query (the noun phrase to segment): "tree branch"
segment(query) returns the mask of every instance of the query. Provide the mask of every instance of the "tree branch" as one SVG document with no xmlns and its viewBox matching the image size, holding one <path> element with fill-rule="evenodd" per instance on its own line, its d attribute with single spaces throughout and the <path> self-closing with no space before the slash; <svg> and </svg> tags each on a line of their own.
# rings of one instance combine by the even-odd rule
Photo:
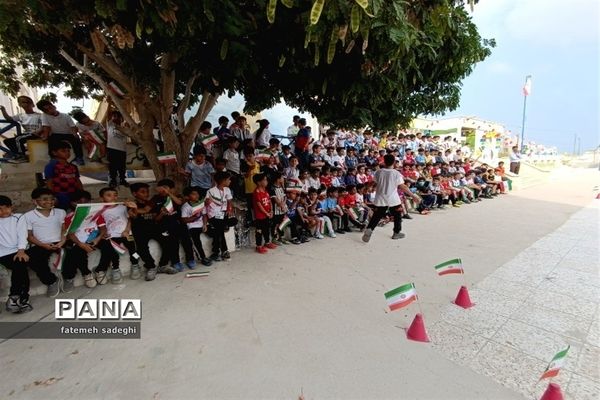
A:
<svg viewBox="0 0 600 400">
<path fill-rule="evenodd" d="M 192 88 L 196 80 L 200 75 L 196 70 L 194 72 L 187 82 L 183 99 L 181 101 L 178 106 L 178 112 L 177 114 L 178 128 L 181 133 L 185 129 L 186 123 L 184 116 L 185 112 L 189 108 L 190 100 L 192 92 Z"/>
<path fill-rule="evenodd" d="M 126 108 L 122 100 L 110 89 L 108 85 L 99 75 L 92 71 L 88 68 L 80 64 L 74 59 L 62 48 L 58 53 L 74 67 L 91 78 L 104 90 L 106 94 L 110 97 L 114 104 L 121 113 L 126 122 L 134 129 L 134 127 L 139 126 L 133 119 Z"/>
</svg>

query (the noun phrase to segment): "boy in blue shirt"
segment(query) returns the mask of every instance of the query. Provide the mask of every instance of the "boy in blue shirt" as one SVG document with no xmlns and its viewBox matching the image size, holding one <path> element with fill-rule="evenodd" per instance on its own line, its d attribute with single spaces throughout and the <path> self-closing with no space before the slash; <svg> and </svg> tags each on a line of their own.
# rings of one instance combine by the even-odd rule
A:
<svg viewBox="0 0 600 400">
<path fill-rule="evenodd" d="M 213 186 L 213 177 L 215 170 L 211 164 L 206 161 L 206 156 L 204 150 L 201 148 L 195 148 L 193 160 L 189 161 L 186 166 L 183 174 L 190 178 L 190 186 L 197 187 L 201 190 L 200 195 L 201 198 L 205 197 L 207 192 Z"/>
</svg>

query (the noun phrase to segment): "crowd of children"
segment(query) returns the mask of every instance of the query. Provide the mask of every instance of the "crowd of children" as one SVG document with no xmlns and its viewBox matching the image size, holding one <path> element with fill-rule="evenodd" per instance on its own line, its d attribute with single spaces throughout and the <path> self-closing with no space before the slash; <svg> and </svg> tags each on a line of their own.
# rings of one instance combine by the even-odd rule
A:
<svg viewBox="0 0 600 400">
<path fill-rule="evenodd" d="M 215 131 L 220 141 L 205 147 L 200 137 L 185 168 L 179 171 L 190 183 L 180 194 L 175 191 L 175 181 L 168 179 L 158 180 L 153 197 L 149 185 L 144 183 L 127 184 L 134 200 L 119 199 L 114 184 L 102 189 L 97 195 L 105 205 L 95 217 L 69 231 L 77 204 L 91 203 L 92 195 L 82 188 L 77 166 L 70 162 L 72 145 L 65 141 L 53 141 L 48 145 L 52 159 L 45 169 L 47 187 L 35 189 L 31 195 L 36 208 L 22 215 L 13 213 L 11 199 L 0 195 L 0 263 L 12 271 L 10 291 L 6 309 L 12 312 L 30 311 L 28 267 L 35 272 L 51 297 L 73 290 L 74 277 L 79 270 L 87 287 L 123 282 L 119 259 L 127 250 L 131 264 L 130 278 L 153 281 L 158 273 L 175 274 L 200 263 L 205 266 L 231 258 L 224 232 L 239 224 L 234 215 L 234 198 L 238 207 L 247 209 L 245 221 L 255 229 L 256 253 L 265 254 L 285 244 L 299 245 L 314 239 L 333 238 L 356 230 L 362 232 L 362 240 L 368 243 L 374 228 L 393 221 L 393 239 L 402 239 L 402 219 L 412 219 L 409 210 L 424 215 L 447 206 L 455 207 L 492 198 L 507 191 L 511 185 L 501 161 L 495 169 L 483 164 L 476 168 L 452 141 L 418 135 L 380 135 L 378 140 L 369 132 L 355 134 L 354 141 L 342 143 L 335 131 L 329 130 L 318 141 L 306 140 L 306 120 L 294 117 L 295 141 L 306 141 L 302 146 L 280 146 L 280 141 L 268 132 L 268 121 L 262 120 L 259 129 L 264 140 L 258 146 L 245 124 L 244 117 L 234 113 L 235 123 L 227 128 L 228 119 L 222 116 Z M 62 269 L 55 274 L 48 262 L 53 253 L 60 253 Z M 148 249 L 152 239 L 162 248 L 160 258 L 157 263 Z M 101 254 L 93 271 L 88 266 L 88 255 L 97 249 Z M 212 238 L 210 256 L 204 251 L 201 238 L 204 233 Z M 108 132 L 120 123 L 120 115 L 113 114 Z M 119 169 L 111 170 L 111 180 L 124 177 Z M 206 122 L 200 136 L 210 134 L 210 124 Z M 180 247 L 185 259 L 180 259 Z"/>
</svg>

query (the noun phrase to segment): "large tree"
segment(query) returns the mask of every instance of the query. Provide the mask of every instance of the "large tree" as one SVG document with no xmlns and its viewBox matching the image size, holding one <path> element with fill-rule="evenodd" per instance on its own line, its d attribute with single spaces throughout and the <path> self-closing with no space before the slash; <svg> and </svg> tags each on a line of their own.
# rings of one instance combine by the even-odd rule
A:
<svg viewBox="0 0 600 400">
<path fill-rule="evenodd" d="M 461 0 L 98 0 L 92 1 L 0 0 L 0 89 L 16 95 L 20 80 L 37 87 L 65 85 L 69 96 L 76 98 L 109 95 L 115 107 L 123 113 L 128 124 L 126 133 L 141 145 L 157 177 L 167 176 L 171 172 L 157 162 L 152 130 L 157 125 L 163 134 L 166 150 L 175 152 L 180 166 L 184 164 L 199 127 L 221 95 L 238 92 L 245 96 L 247 112 L 258 111 L 271 106 L 283 99 L 290 105 L 313 114 L 321 121 L 335 126 L 388 128 L 405 124 L 417 114 L 434 114 L 458 107 L 461 80 L 471 72 L 475 64 L 489 55 L 494 41 L 481 38 Z M 113 82 L 125 93 L 123 98 L 108 87 Z M 174 127 L 170 121 L 175 106 L 178 114 L 178 126 Z M 195 106 L 195 113 L 186 121 L 185 113 Z"/>
</svg>

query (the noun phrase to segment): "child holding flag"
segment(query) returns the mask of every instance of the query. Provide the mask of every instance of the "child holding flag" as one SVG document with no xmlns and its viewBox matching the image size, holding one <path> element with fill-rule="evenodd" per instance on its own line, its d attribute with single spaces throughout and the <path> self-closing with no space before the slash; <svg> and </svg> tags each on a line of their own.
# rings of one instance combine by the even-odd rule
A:
<svg viewBox="0 0 600 400">
<path fill-rule="evenodd" d="M 11 199 L 5 196 L 0 196 L 0 264 L 4 265 L 7 269 L 11 270 L 11 284 L 8 299 L 6 303 L 6 311 L 14 313 L 21 313 L 33 310 L 29 302 L 29 285 L 28 267 L 29 257 L 25 250 L 27 246 L 27 229 L 25 219 L 19 214 L 14 214 Z"/>
<path fill-rule="evenodd" d="M 207 232 L 208 224 L 208 218 L 206 212 L 205 199 L 200 199 L 200 189 L 196 187 L 189 187 L 184 189 L 183 195 L 188 200 L 181 206 L 181 221 L 186 224 L 189 235 L 189 240 L 181 240 L 187 260 L 194 260 L 194 254 L 193 247 L 194 245 L 200 257 L 200 261 L 204 266 L 208 266 L 212 265 L 212 260 L 207 258 L 202 245 L 201 234 Z"/>
<path fill-rule="evenodd" d="M 60 291 L 59 282 L 56 275 L 51 271 L 48 264 L 51 253 L 60 252 L 66 240 L 64 234 L 65 230 L 63 225 L 66 215 L 66 211 L 54 207 L 55 199 L 53 192 L 49 189 L 43 188 L 37 188 L 32 191 L 31 196 L 36 206 L 36 208 L 26 213 L 22 216 L 25 220 L 27 228 L 27 238 L 31 246 L 27 251 L 30 261 L 30 266 L 36 273 L 41 282 L 47 286 L 47 297 L 56 297 Z"/>
<path fill-rule="evenodd" d="M 83 139 L 84 144 L 88 153 L 88 157 L 93 161 L 100 162 L 102 158 L 106 155 L 106 131 L 102 124 L 97 121 L 92 120 L 88 115 L 81 111 L 77 111 L 73 113 L 73 118 L 77 121 L 76 126 Z"/>
<path fill-rule="evenodd" d="M 107 283 L 108 279 L 107 273 L 109 267 L 112 263 L 111 283 L 115 284 L 119 284 L 123 282 L 122 274 L 119 267 L 121 254 L 122 256 L 128 250 L 131 264 L 130 278 L 134 280 L 141 278 L 141 270 L 138 261 L 140 257 L 136 252 L 135 242 L 131 234 L 131 224 L 128 212 L 128 208 L 135 208 L 135 204 L 131 202 L 126 202 L 123 204 L 115 204 L 118 200 L 118 191 L 114 188 L 108 187 L 100 190 L 99 195 L 103 203 L 109 203 L 110 205 L 105 206 L 102 211 L 102 215 L 106 225 L 104 239 L 100 244 L 101 256 L 98 266 L 95 271 L 98 283 L 102 285 Z"/>
<path fill-rule="evenodd" d="M 85 285 L 89 288 L 95 287 L 97 282 L 88 267 L 88 255 L 94 251 L 102 240 L 106 231 L 104 218 L 101 214 L 97 214 L 90 218 L 83 219 L 82 222 L 72 229 L 69 229 L 80 213 L 76 210 L 67 215 L 65 219 L 65 228 L 69 232 L 67 236 L 68 240 L 65 246 L 65 257 L 62 270 L 63 284 L 62 289 L 64 293 L 68 293 L 72 291 L 74 287 L 74 279 L 78 268 L 83 277 Z M 91 194 L 86 191 L 77 191 L 70 195 L 72 207 L 76 208 L 78 204 L 83 204 L 90 203 L 91 199 Z"/>
</svg>

